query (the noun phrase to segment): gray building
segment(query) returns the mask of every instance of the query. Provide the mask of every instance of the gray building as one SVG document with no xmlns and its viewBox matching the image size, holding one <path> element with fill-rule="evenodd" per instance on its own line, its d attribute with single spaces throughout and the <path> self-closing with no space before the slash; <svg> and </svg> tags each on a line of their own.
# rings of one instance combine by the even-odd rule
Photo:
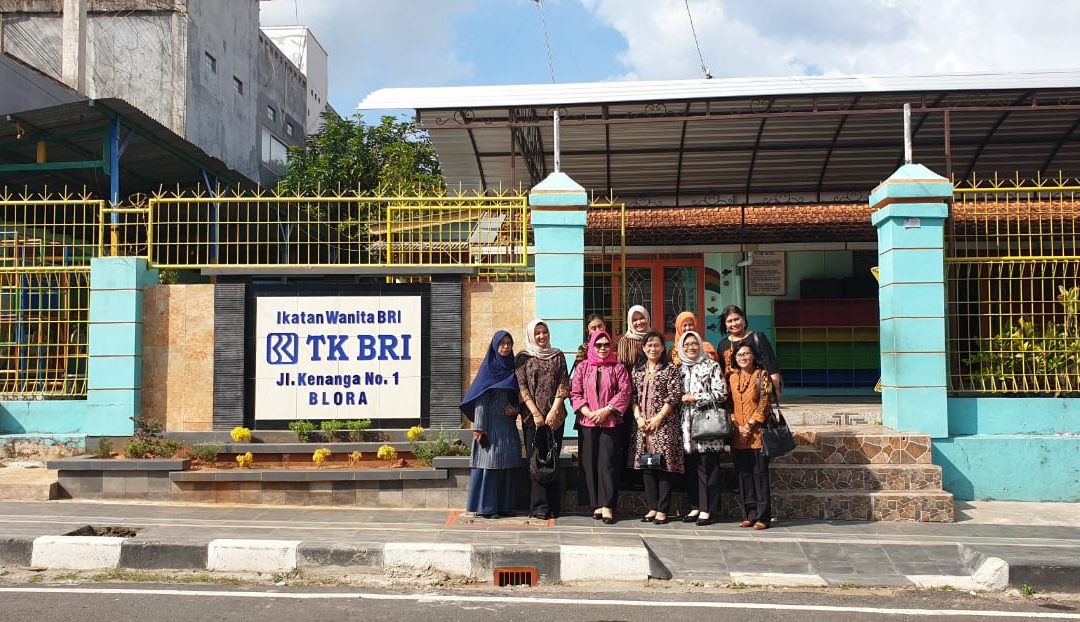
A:
<svg viewBox="0 0 1080 622">
<path fill-rule="evenodd" d="M 0 0 L 0 51 L 63 82 L 90 99 L 121 98 L 236 171 L 264 185 L 272 184 L 283 171 L 287 146 L 303 144 L 308 89 L 305 76 L 259 29 L 259 0 Z"/>
</svg>

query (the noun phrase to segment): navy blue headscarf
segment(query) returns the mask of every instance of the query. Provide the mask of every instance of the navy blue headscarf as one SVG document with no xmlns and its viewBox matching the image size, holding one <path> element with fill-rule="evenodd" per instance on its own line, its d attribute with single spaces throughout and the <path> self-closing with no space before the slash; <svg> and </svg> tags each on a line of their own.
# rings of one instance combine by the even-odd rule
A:
<svg viewBox="0 0 1080 622">
<path fill-rule="evenodd" d="M 513 392 L 509 402 L 516 405 L 518 401 L 518 387 L 516 378 L 513 354 L 501 357 L 497 352 L 498 346 L 503 337 L 510 335 L 507 331 L 500 330 L 494 335 L 483 362 L 480 367 L 460 406 L 463 413 L 469 420 L 473 422 L 475 403 L 485 392 L 492 390 L 507 390 Z"/>
</svg>

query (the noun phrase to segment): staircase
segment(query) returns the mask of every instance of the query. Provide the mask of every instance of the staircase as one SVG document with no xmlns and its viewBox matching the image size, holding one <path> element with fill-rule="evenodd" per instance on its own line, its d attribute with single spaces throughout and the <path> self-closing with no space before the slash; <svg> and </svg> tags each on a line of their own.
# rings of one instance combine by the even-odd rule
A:
<svg viewBox="0 0 1080 622">
<path fill-rule="evenodd" d="M 952 522 L 954 518 L 952 494 L 942 490 L 941 468 L 931 463 L 931 442 L 928 436 L 899 433 L 877 425 L 809 426 L 792 427 L 799 447 L 791 454 L 770 463 L 774 517 L 799 519 Z M 728 514 L 741 515 L 736 494 L 725 494 L 724 509 Z M 734 488 L 733 465 L 725 464 L 725 480 Z"/>
</svg>

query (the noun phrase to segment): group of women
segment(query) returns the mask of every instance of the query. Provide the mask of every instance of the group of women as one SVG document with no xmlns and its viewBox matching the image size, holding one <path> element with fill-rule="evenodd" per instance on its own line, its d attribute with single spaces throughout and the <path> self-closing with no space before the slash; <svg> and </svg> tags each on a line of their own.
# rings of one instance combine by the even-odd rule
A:
<svg viewBox="0 0 1080 622">
<path fill-rule="evenodd" d="M 615 341 L 601 317 L 588 318 L 588 341 L 579 348 L 571 374 L 561 351 L 551 346 L 549 330 L 542 320 L 533 320 L 526 329 L 526 347 L 514 358 L 512 337 L 504 331 L 497 332 L 461 408 L 474 425 L 472 468 L 467 510 L 482 517 L 512 514 L 515 467 L 520 467 L 521 448 L 516 422 L 520 416 L 528 457 L 533 455 L 537 434 L 550 435 L 561 448 L 565 398 L 569 397 L 579 435 L 579 503 L 592 508 L 594 519 L 614 523 L 620 473 L 625 466 L 641 472 L 649 510 L 640 520 L 663 525 L 671 520 L 672 491 L 684 483 L 691 509 L 681 520 L 703 526 L 713 523 L 720 510 L 722 454 L 730 446 L 744 515 L 740 526 L 766 530 L 771 521 L 768 460 L 762 452 L 761 429 L 779 390 L 779 374 L 771 346 L 763 335 L 750 331 L 742 309 L 730 305 L 721 313 L 729 335 L 715 348 L 698 333 L 695 315 L 687 311 L 677 316 L 675 346 L 668 352 L 663 334 L 653 329 L 647 309 L 636 305 L 627 312 L 627 332 Z M 560 514 L 558 483 L 542 483 L 531 478 L 530 514 L 541 519 Z M 691 432 L 699 419 L 718 412 L 731 418 L 733 433 L 729 438 L 693 439 Z"/>
</svg>

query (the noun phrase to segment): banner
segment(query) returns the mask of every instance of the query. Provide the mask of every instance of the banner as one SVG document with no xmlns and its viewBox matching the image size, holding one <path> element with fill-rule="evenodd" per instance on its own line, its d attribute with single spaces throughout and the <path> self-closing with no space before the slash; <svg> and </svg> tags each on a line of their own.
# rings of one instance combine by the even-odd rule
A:
<svg viewBox="0 0 1080 622">
<path fill-rule="evenodd" d="M 421 296 L 261 296 L 256 299 L 255 326 L 255 420 L 392 419 L 421 419 L 422 327 Z"/>
</svg>

